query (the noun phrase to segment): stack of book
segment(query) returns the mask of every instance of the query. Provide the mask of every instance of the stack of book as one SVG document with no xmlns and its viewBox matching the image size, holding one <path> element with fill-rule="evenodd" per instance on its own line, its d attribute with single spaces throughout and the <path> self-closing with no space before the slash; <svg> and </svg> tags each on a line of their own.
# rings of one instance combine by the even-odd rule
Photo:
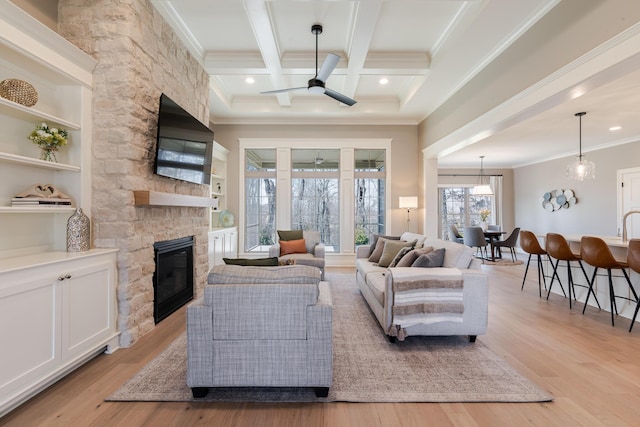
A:
<svg viewBox="0 0 640 427">
<path fill-rule="evenodd" d="M 11 206 L 15 207 L 38 206 L 71 206 L 71 200 L 69 199 L 58 198 L 36 197 L 24 197 L 22 198 L 16 197 L 11 199 Z"/>
</svg>

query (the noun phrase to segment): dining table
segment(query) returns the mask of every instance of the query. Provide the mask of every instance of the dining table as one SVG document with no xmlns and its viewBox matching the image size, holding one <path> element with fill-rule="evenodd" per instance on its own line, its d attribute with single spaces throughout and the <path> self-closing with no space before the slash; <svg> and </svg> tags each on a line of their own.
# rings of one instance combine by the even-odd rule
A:
<svg viewBox="0 0 640 427">
<path fill-rule="evenodd" d="M 502 235 L 506 234 L 506 231 L 490 230 L 483 231 L 484 235 L 488 240 L 488 242 L 491 247 L 491 257 L 487 259 L 494 262 L 495 260 L 495 250 L 494 243 L 499 240 Z"/>
</svg>

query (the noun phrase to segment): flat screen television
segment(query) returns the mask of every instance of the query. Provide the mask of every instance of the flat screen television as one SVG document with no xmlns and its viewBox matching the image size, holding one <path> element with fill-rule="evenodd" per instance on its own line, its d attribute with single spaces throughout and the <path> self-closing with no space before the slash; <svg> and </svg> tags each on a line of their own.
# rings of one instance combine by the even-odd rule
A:
<svg viewBox="0 0 640 427">
<path fill-rule="evenodd" d="M 156 153 L 154 169 L 155 174 L 198 184 L 210 184 L 210 179 L 213 143 L 213 131 L 206 126 L 163 93 L 160 98 L 158 120 Z"/>
</svg>

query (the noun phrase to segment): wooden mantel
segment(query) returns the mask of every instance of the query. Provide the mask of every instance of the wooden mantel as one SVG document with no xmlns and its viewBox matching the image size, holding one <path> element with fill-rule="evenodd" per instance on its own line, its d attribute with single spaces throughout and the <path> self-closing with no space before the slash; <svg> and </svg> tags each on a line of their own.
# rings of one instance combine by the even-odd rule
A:
<svg viewBox="0 0 640 427">
<path fill-rule="evenodd" d="M 134 191 L 135 206 L 172 206 L 195 207 L 213 207 L 213 199 L 206 197 L 167 193 L 152 191 L 143 190 L 139 191 Z"/>
</svg>

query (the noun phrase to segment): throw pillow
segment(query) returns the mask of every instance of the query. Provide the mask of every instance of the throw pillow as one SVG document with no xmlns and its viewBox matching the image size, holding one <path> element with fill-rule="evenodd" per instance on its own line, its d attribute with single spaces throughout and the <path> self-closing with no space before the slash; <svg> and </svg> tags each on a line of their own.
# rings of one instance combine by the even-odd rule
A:
<svg viewBox="0 0 640 427">
<path fill-rule="evenodd" d="M 280 256 L 297 253 L 307 253 L 306 247 L 304 239 L 297 239 L 299 240 L 281 241 L 279 242 L 280 246 Z"/>
<path fill-rule="evenodd" d="M 241 258 L 223 258 L 223 261 L 228 265 L 253 266 L 278 266 L 278 257 L 269 257 L 267 258 L 259 258 L 255 259 Z"/>
<path fill-rule="evenodd" d="M 426 254 L 433 251 L 434 247 L 428 246 L 430 247 L 425 247 L 409 251 L 396 263 L 395 267 L 411 267 L 413 263 L 420 255 Z"/>
<path fill-rule="evenodd" d="M 377 239 L 374 250 L 371 253 L 368 259 L 369 262 L 377 263 L 379 260 L 382 254 L 384 248 L 384 244 L 387 240 L 388 239 L 384 238 L 381 237 Z"/>
<path fill-rule="evenodd" d="M 412 265 L 412 267 L 418 267 L 429 268 L 442 267 L 444 261 L 444 257 L 445 249 L 441 248 L 432 251 L 426 254 L 420 255 Z"/>
<path fill-rule="evenodd" d="M 379 238 L 383 238 L 389 240 L 400 240 L 400 236 L 388 236 L 376 234 L 374 233 L 372 238 L 371 239 L 369 254 L 369 258 L 372 255 L 375 249 Z"/>
<path fill-rule="evenodd" d="M 298 240 L 303 239 L 303 230 L 277 230 L 278 236 L 280 241 L 285 241 Z"/>
<path fill-rule="evenodd" d="M 408 246 L 401 248 L 389 265 L 388 268 L 396 267 L 397 263 L 409 252 L 413 250 L 413 248 Z"/>
<path fill-rule="evenodd" d="M 417 241 L 416 239 L 411 242 L 400 241 L 390 240 L 385 240 L 383 250 L 378 263 L 379 267 L 388 267 L 391 263 L 397 254 L 402 248 L 407 247 L 413 248 Z"/>
</svg>

